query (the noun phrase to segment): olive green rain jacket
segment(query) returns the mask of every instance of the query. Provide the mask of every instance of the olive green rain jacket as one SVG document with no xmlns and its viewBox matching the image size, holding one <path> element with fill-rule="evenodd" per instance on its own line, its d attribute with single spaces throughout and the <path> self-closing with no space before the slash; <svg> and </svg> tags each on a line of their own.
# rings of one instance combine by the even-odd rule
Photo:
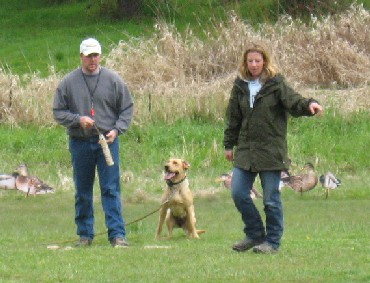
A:
<svg viewBox="0 0 370 283">
<path fill-rule="evenodd" d="M 250 96 L 247 82 L 239 78 L 236 79 L 232 89 L 226 114 L 226 125 L 224 133 L 224 146 L 227 151 L 235 148 L 234 157 L 234 166 L 239 168 L 256 172 L 274 170 L 285 170 L 289 168 L 288 152 L 287 145 L 287 126 L 289 113 L 292 117 L 307 116 L 312 116 L 309 110 L 309 104 L 317 100 L 304 98 L 290 87 L 281 75 L 278 75 L 265 82 L 255 98 L 254 107 L 250 108 Z"/>
</svg>

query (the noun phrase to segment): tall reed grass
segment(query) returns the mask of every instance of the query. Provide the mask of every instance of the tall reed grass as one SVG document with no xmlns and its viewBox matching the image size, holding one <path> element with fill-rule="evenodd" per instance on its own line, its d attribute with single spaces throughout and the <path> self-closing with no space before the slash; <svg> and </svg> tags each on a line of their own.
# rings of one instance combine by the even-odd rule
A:
<svg viewBox="0 0 370 283">
<path fill-rule="evenodd" d="M 203 37 L 195 36 L 190 28 L 181 34 L 173 25 L 160 21 L 155 25 L 155 33 L 149 38 L 132 38 L 126 41 L 121 41 L 105 58 L 104 65 L 115 70 L 125 79 L 133 93 L 136 105 L 135 123 L 142 124 L 152 120 L 169 122 L 170 123 L 182 118 L 219 120 L 223 118 L 225 107 L 244 46 L 248 41 L 262 41 L 272 50 L 275 60 L 281 71 L 294 86 L 307 96 L 316 95 L 319 88 L 331 91 L 321 92 L 323 99 L 327 102 L 331 102 L 343 110 L 348 110 L 348 104 L 338 103 L 331 98 L 336 97 L 341 101 L 348 101 L 348 94 L 352 95 L 350 112 L 360 109 L 369 109 L 370 101 L 369 79 L 370 75 L 370 37 L 365 27 L 370 25 L 370 13 L 360 5 L 354 3 L 349 10 L 336 16 L 328 16 L 320 19 L 312 17 L 308 24 L 295 20 L 288 16 L 283 16 L 274 24 L 262 24 L 257 28 L 242 20 L 233 11 L 226 22 L 211 21 L 205 28 Z M 51 106 L 55 89 L 62 75 L 55 73 L 51 66 L 49 77 L 42 78 L 36 74 L 31 74 L 21 77 L 8 71 L 0 70 L 0 121 L 14 126 L 25 123 L 31 123 L 39 125 L 53 125 Z"/>
</svg>

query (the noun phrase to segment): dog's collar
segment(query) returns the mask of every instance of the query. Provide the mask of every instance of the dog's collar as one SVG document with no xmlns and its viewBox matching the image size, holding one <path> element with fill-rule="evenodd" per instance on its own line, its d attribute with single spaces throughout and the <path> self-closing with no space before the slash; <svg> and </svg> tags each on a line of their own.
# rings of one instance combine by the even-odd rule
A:
<svg viewBox="0 0 370 283">
<path fill-rule="evenodd" d="M 167 185 L 170 187 L 172 187 L 183 182 L 184 180 L 185 182 L 186 177 L 186 175 L 183 179 L 178 182 L 173 182 L 170 180 L 166 180 Z"/>
</svg>

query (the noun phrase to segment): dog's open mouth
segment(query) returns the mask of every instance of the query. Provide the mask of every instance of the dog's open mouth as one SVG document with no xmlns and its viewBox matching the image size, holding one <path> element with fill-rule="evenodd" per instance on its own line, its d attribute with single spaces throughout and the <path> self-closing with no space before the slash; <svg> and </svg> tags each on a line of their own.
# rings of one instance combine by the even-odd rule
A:
<svg viewBox="0 0 370 283">
<path fill-rule="evenodd" d="M 176 172 L 165 172 L 164 180 L 165 178 L 165 180 L 169 180 L 175 177 L 178 173 Z"/>
</svg>

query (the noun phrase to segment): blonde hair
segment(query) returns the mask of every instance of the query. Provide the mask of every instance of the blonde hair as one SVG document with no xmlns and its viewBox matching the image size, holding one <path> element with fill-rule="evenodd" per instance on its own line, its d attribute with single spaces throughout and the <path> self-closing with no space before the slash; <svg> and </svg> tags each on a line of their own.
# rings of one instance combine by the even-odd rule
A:
<svg viewBox="0 0 370 283">
<path fill-rule="evenodd" d="M 267 80 L 273 77 L 278 73 L 278 69 L 272 61 L 270 54 L 267 49 L 268 48 L 264 47 L 261 43 L 250 43 L 247 47 L 243 54 L 242 61 L 239 68 L 239 73 L 242 78 L 247 80 L 251 80 L 252 76 L 248 69 L 247 64 L 247 57 L 248 53 L 255 52 L 260 53 L 262 56 L 264 61 L 264 65 L 261 76 L 261 80 L 264 84 Z"/>
</svg>

